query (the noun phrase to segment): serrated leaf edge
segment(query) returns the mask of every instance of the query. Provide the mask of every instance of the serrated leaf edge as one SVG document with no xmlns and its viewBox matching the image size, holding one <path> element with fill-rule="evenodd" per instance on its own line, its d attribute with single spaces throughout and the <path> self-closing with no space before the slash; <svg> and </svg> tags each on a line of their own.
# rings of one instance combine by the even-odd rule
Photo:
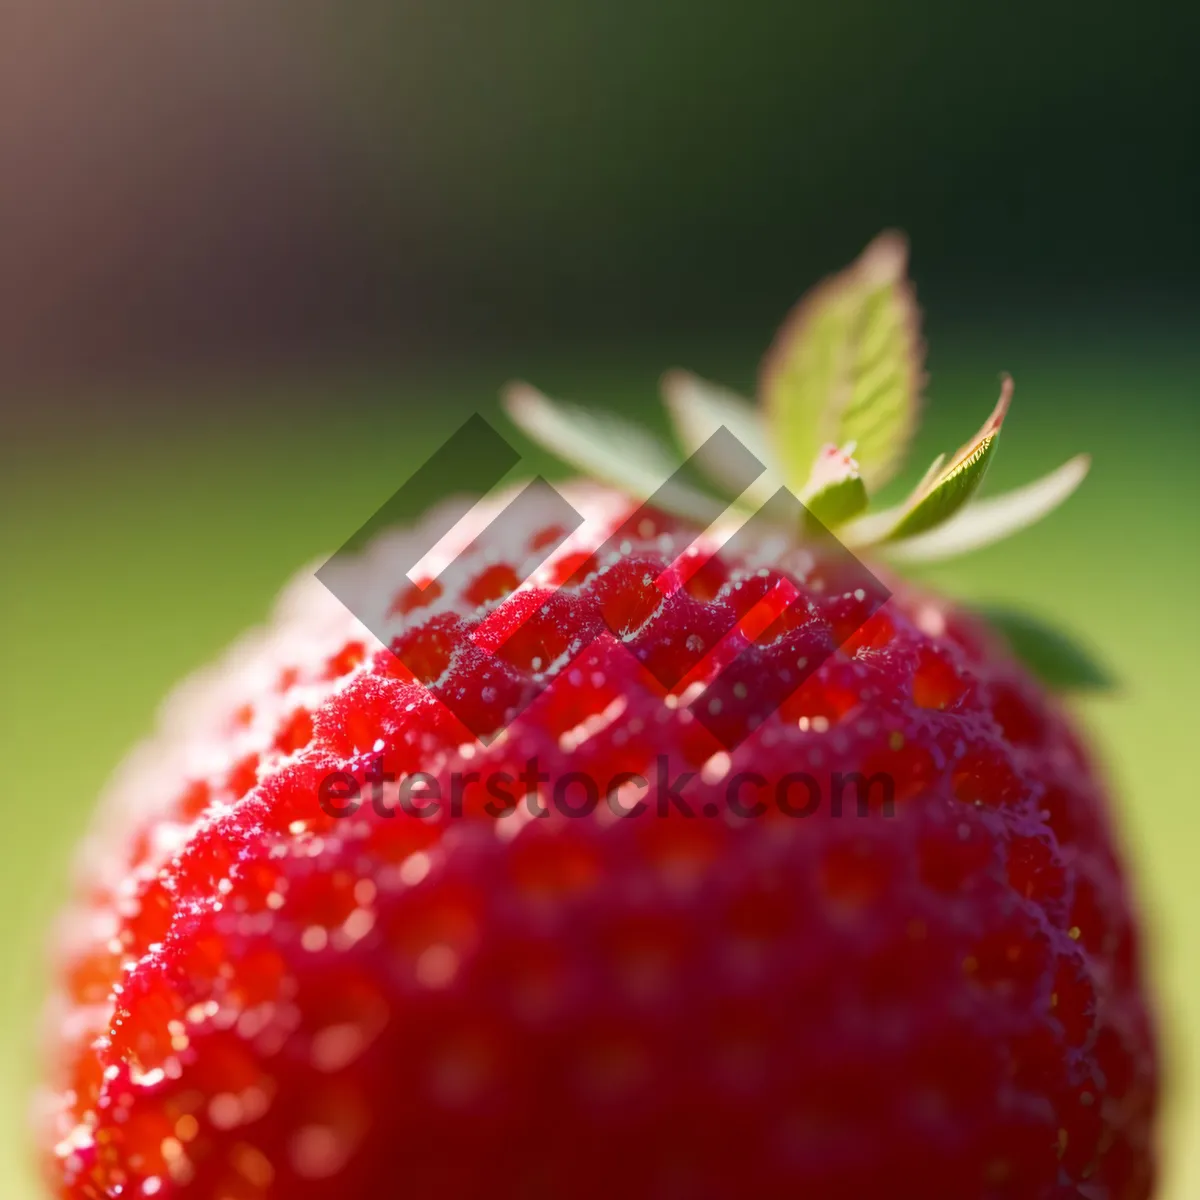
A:
<svg viewBox="0 0 1200 1200">
<path fill-rule="evenodd" d="M 782 322 L 760 365 L 758 393 L 765 427 L 775 443 L 781 446 L 789 440 L 775 382 L 821 308 L 836 303 L 857 288 L 876 289 L 890 285 L 896 287 L 912 349 L 906 360 L 911 398 L 902 422 L 891 440 L 892 448 L 886 459 L 863 469 L 864 482 L 874 490 L 889 481 L 905 458 L 919 422 L 926 376 L 924 370 L 925 345 L 920 335 L 920 312 L 911 280 L 907 279 L 908 242 L 902 233 L 889 230 L 878 235 L 851 265 L 823 279 L 803 295 Z M 798 461 L 793 471 L 780 467 L 790 484 L 797 485 L 806 478 L 823 444 L 840 441 L 838 421 L 845 411 L 849 389 L 844 381 L 837 394 L 826 399 L 811 440 L 812 456 L 806 461 Z"/>
</svg>

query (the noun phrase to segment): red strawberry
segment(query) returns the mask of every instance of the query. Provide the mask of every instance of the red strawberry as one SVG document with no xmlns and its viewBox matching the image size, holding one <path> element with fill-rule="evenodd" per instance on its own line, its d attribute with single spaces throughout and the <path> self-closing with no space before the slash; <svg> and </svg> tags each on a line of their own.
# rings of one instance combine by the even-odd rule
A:
<svg viewBox="0 0 1200 1200">
<path fill-rule="evenodd" d="M 271 629 L 175 700 L 158 741 L 130 763 L 89 854 L 60 972 L 47 1122 L 54 1185 L 65 1200 L 264 1200 L 521 1197 L 812 1197 L 824 1200 L 1145 1200 L 1152 1192 L 1156 1066 L 1133 915 L 1100 781 L 1063 711 L 982 621 L 890 577 L 891 601 L 839 586 L 840 565 L 790 538 L 749 542 L 666 595 L 650 588 L 692 540 L 678 520 L 658 513 L 621 544 L 587 558 L 633 504 L 614 491 L 575 489 L 571 500 L 589 519 L 515 594 L 504 598 L 553 531 L 532 525 L 456 564 L 457 585 L 414 590 L 396 566 L 423 533 L 387 535 L 365 559 L 401 663 L 310 577 L 294 586 Z M 691 709 L 698 689 L 755 636 L 751 688 L 811 654 L 824 663 L 750 738 L 725 746 Z M 737 617 L 743 624 L 689 677 L 668 691 L 643 664 L 694 660 L 687 643 Z M 751 629 L 755 602 L 783 580 L 802 600 L 785 620 L 774 608 Z M 475 728 L 505 728 L 489 745 L 479 743 L 450 708 Z M 909 522 L 939 485 L 936 478 L 898 517 Z M 506 726 L 503 715 L 537 686 L 547 688 Z M 860 793 L 835 781 L 853 774 L 878 781 Z M 827 476 L 810 507 L 832 512 Z"/>
</svg>

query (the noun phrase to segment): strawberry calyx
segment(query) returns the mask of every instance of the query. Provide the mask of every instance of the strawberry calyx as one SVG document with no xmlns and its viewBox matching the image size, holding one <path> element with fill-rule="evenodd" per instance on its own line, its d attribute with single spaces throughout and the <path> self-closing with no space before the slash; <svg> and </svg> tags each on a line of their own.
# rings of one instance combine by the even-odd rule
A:
<svg viewBox="0 0 1200 1200">
<path fill-rule="evenodd" d="M 939 562 L 997 542 L 1045 518 L 1074 493 L 1088 473 L 1090 457 L 1080 454 L 1039 479 L 1008 492 L 980 498 L 978 492 L 996 451 L 1014 391 L 1011 377 L 1003 375 L 999 400 L 982 427 L 949 458 L 939 456 L 900 504 L 876 509 L 872 500 L 901 467 L 919 421 L 926 377 L 919 311 L 907 272 L 907 244 L 901 235 L 888 231 L 874 240 L 854 263 L 805 294 L 785 320 L 762 364 L 757 404 L 684 371 L 670 371 L 661 386 L 677 444 L 674 448 L 633 422 L 552 399 L 525 383 L 509 385 L 504 397 L 505 411 L 526 435 L 586 475 L 643 500 L 653 494 L 661 507 L 709 524 L 732 504 L 738 511 L 758 512 L 781 487 L 789 487 L 803 503 L 814 530 L 831 530 L 852 551 L 896 564 Z M 1058 687 L 1093 686 L 1107 675 L 1077 643 L 1050 627 L 1029 636 L 1042 623 L 1022 613 L 1012 649 L 1045 680 Z M 748 487 L 727 451 L 717 450 L 721 430 L 730 435 L 764 467 Z M 706 490 L 675 481 L 663 488 L 686 456 L 706 478 Z"/>
</svg>

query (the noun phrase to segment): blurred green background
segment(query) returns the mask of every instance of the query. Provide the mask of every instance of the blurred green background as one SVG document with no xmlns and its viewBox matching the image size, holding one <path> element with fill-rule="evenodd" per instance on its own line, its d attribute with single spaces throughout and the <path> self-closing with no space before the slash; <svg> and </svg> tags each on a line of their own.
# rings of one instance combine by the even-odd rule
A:
<svg viewBox="0 0 1200 1200">
<path fill-rule="evenodd" d="M 1039 529 L 932 573 L 936 583 L 963 596 L 1020 602 L 1078 631 L 1116 671 L 1121 690 L 1078 705 L 1110 772 L 1145 902 L 1168 1033 L 1167 1200 L 1200 1196 L 1200 897 L 1193 868 L 1200 845 L 1192 746 L 1200 698 L 1200 631 L 1196 620 L 1200 423 L 1200 236 L 1200 92 L 1192 59 L 1200 21 L 1180 4 L 892 5 L 879 0 L 833 5 L 450 0 L 334 7 L 212 1 L 187 12 L 140 0 L 121 7 L 8 0 L 0 41 L 0 725 L 10 806 L 0 861 L 0 1197 L 35 1198 L 26 1122 L 47 924 L 65 892 L 68 858 L 99 788 L 173 683 L 258 619 L 288 575 L 340 543 L 470 409 L 494 412 L 498 386 L 518 374 L 557 394 L 654 419 L 659 372 L 679 364 L 750 391 L 758 355 L 802 288 L 849 260 L 883 226 L 908 230 L 930 346 L 931 408 L 913 470 L 973 432 L 994 401 L 999 370 L 1015 374 L 1016 404 L 988 487 L 1018 483 L 1087 448 L 1097 464 L 1080 494 Z"/>
</svg>

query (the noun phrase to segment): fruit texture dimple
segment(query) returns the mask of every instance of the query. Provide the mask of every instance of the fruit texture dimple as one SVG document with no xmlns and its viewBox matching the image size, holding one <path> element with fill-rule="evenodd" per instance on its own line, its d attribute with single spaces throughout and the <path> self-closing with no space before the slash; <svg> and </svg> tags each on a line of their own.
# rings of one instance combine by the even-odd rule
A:
<svg viewBox="0 0 1200 1200">
<path fill-rule="evenodd" d="M 741 618 L 781 579 L 805 598 L 802 618 L 756 632 L 763 671 L 807 637 L 815 647 L 844 639 L 854 599 L 816 588 L 800 561 L 713 560 L 668 599 L 652 583 L 685 547 L 669 523 L 650 524 L 622 554 L 588 559 L 623 510 L 615 496 L 589 490 L 573 497 L 592 521 L 553 554 L 527 589 L 504 601 L 522 563 L 561 532 L 529 527 L 509 559 L 481 561 L 459 591 L 395 581 L 382 601 L 406 668 L 311 580 L 296 585 L 273 628 L 171 703 L 159 739 L 130 762 L 84 856 L 78 903 L 65 920 L 43 1117 L 50 1176 L 61 1200 L 277 1200 L 518 1197 L 817 1197 L 821 1200 L 1148 1200 L 1156 1065 L 1140 977 L 1137 935 L 1100 783 L 1064 717 L 976 622 L 903 587 L 742 746 L 723 748 L 690 712 L 690 680 L 670 692 L 657 680 L 696 658 L 689 637 L 715 648 L 700 681 L 721 667 L 721 616 Z M 801 820 L 777 804 L 780 781 L 801 771 L 827 786 L 836 773 L 888 774 L 895 786 L 891 810 L 847 795 L 837 816 L 827 795 Z M 385 786 L 372 804 L 371 770 L 400 777 L 420 772 L 460 809 L 414 818 Z M 536 678 L 552 683 L 486 748 L 424 687 L 436 683 L 474 726 L 500 721 Z M 516 778 L 532 758 L 548 816 L 532 819 L 524 802 L 488 810 L 502 772 Z M 356 776 L 364 804 L 337 820 L 317 803 L 321 781 L 336 771 Z M 695 775 L 684 796 L 698 816 L 663 810 L 633 780 L 658 778 Z M 645 798 L 651 811 L 621 819 L 606 800 L 587 810 L 585 777 L 628 809 Z M 580 817 L 548 803 L 571 773 L 563 795 Z"/>
</svg>

